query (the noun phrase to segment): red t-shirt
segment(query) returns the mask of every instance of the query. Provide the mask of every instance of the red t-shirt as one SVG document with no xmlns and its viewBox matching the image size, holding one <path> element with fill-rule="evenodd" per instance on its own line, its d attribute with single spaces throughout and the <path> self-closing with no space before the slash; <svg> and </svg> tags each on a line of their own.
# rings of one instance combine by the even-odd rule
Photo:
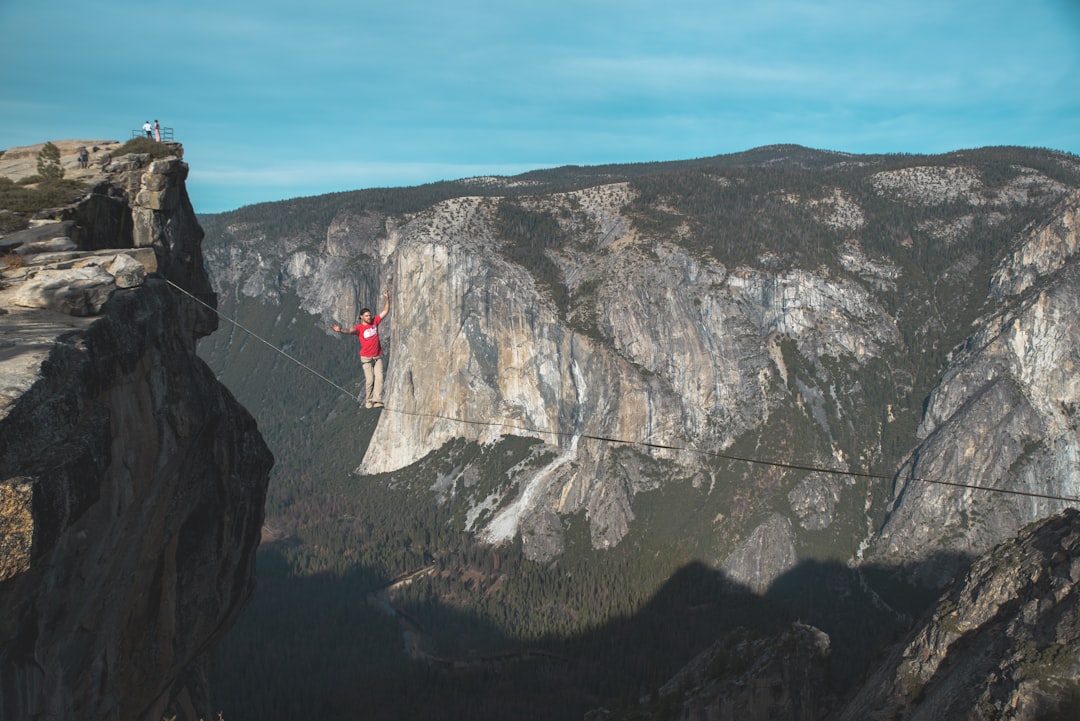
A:
<svg viewBox="0 0 1080 721">
<path fill-rule="evenodd" d="M 381 356 L 382 352 L 378 334 L 378 326 L 382 321 L 382 317 L 378 315 L 373 317 L 371 324 L 365 324 L 361 323 L 354 326 L 354 333 L 359 337 L 360 349 L 359 354 L 363 357 L 374 357 Z"/>
</svg>

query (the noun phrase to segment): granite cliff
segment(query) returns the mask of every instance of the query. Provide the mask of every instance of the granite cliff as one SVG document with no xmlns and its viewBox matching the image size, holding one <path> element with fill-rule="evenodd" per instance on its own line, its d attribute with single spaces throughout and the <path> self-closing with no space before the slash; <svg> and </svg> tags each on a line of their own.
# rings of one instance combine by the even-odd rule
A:
<svg viewBox="0 0 1080 721">
<path fill-rule="evenodd" d="M 108 174 L 95 167 L 83 172 L 90 188 L 71 204 L 37 213 L 26 229 L 0 237 L 4 260 L 0 294 L 0 378 L 0 718 L 15 720 L 64 718 L 160 721 L 168 713 L 182 719 L 211 718 L 205 665 L 215 645 L 245 605 L 254 588 L 254 554 L 259 541 L 271 456 L 253 420 L 196 355 L 196 341 L 217 327 L 213 296 L 201 261 L 202 234 L 184 187 L 188 169 L 178 145 L 169 157 L 129 154 L 116 157 Z M 10 153 L 0 173 L 16 172 L 20 153 Z"/>
<path fill-rule="evenodd" d="M 1028 524 L 1062 509 L 1080 497 L 1080 436 L 1076 411 L 1080 402 L 1080 233 L 1080 195 L 1066 198 L 1046 219 L 1032 226 L 1014 240 L 995 269 L 989 283 L 989 311 L 975 322 L 970 336 L 957 348 L 947 369 L 930 396 L 917 436 L 921 439 L 900 470 L 894 507 L 872 548 L 882 556 L 911 563 L 943 550 L 956 552 L 953 558 L 980 554 Z M 940 588 L 957 570 L 956 564 L 937 564 L 920 572 L 925 581 Z M 972 485 L 1019 492 L 1011 495 L 911 480 L 920 478 L 961 479 Z"/>
</svg>

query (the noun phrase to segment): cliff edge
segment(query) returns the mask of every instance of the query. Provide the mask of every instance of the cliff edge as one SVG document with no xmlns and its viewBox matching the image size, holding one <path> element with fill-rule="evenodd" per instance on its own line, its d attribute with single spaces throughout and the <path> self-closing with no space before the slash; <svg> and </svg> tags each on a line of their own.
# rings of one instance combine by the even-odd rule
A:
<svg viewBox="0 0 1080 721">
<path fill-rule="evenodd" d="M 136 153 L 114 158 L 110 173 L 98 172 L 88 193 L 71 205 L 38 213 L 29 228 L 0 238 L 0 468 L 0 719 L 144 719 L 212 717 L 204 673 L 208 655 L 251 596 L 271 456 L 252 418 L 196 355 L 196 339 L 215 330 L 214 297 L 202 266 L 202 236 L 184 186 L 188 170 L 178 146 L 174 156 L 157 159 Z"/>
</svg>

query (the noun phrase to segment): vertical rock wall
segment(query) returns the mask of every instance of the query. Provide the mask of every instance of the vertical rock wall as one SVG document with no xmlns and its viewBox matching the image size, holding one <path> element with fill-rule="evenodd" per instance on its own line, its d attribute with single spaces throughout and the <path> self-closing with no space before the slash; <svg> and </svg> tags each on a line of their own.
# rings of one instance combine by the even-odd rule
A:
<svg viewBox="0 0 1080 721">
<path fill-rule="evenodd" d="M 24 252 L 24 265 L 5 275 L 3 288 L 0 423 L 0 719 L 161 720 L 166 714 L 186 718 L 211 718 L 204 668 L 210 652 L 240 611 L 254 588 L 254 557 L 259 539 L 271 456 L 252 419 L 195 353 L 195 340 L 215 327 L 216 316 L 165 280 L 212 302 L 199 247 L 202 236 L 182 183 L 188 168 L 177 158 L 153 162 L 130 155 L 117 161 L 121 172 L 99 186 L 78 206 L 57 212 L 76 248 L 66 254 Z M 56 296 L 73 294 L 66 272 L 95 268 L 106 302 L 77 317 L 51 306 Z M 153 258 L 129 251 L 150 274 L 110 275 L 117 257 L 132 246 L 153 248 Z M 102 228 L 122 229 L 115 248 L 107 250 Z M 14 296 L 36 281 L 38 293 Z"/>
</svg>

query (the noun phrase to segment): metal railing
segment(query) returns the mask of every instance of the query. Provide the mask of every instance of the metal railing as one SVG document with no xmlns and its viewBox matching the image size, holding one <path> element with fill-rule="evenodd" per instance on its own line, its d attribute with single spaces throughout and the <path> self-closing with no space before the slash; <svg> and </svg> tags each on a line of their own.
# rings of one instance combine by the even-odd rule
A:
<svg viewBox="0 0 1080 721">
<path fill-rule="evenodd" d="M 163 142 L 174 142 L 174 132 L 172 127 L 167 127 L 163 126 L 160 128 L 161 134 L 160 140 Z M 132 130 L 132 139 L 146 137 L 145 131 L 141 129 Z"/>
</svg>

